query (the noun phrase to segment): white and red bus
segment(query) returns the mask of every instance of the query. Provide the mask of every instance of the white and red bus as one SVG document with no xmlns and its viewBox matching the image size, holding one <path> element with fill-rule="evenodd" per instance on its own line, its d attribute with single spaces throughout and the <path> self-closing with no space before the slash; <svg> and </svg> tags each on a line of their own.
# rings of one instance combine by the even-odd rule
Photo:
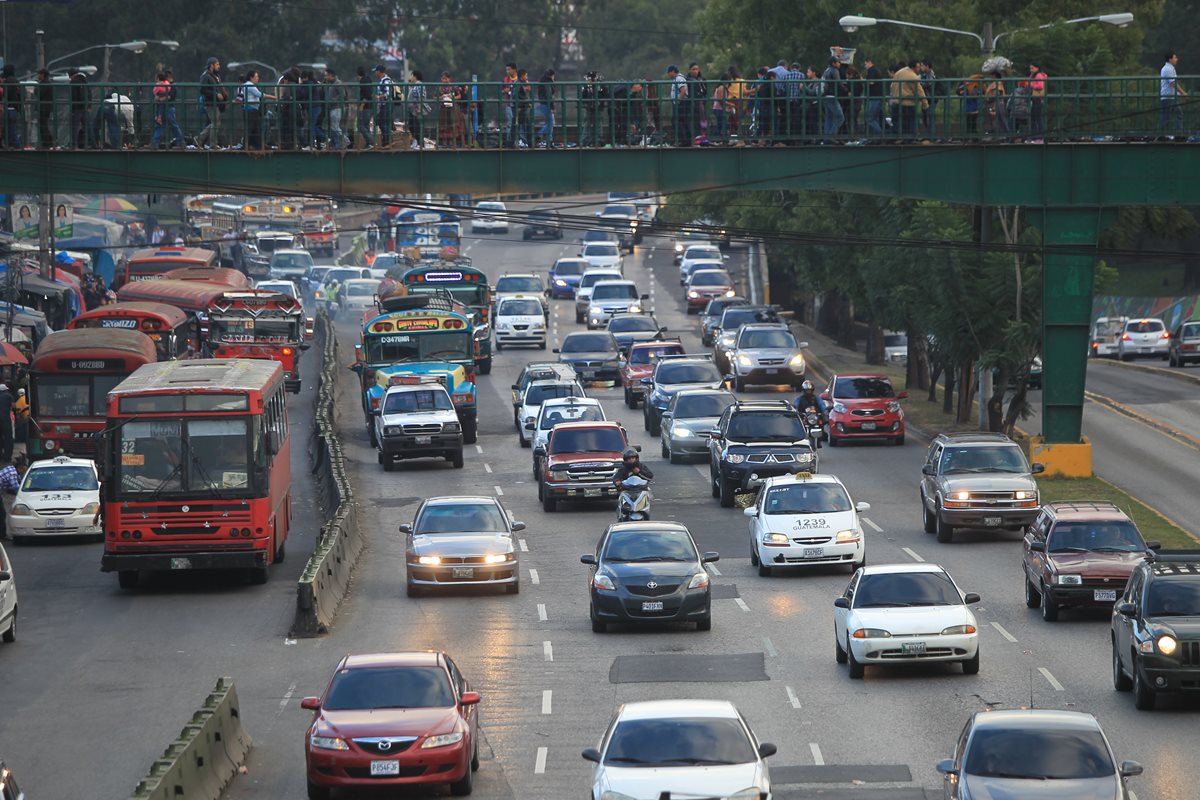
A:
<svg viewBox="0 0 1200 800">
<path fill-rule="evenodd" d="M 118 289 L 128 283 L 159 279 L 167 272 L 182 267 L 216 267 L 218 259 L 217 253 L 211 250 L 192 247 L 160 247 L 135 250 L 123 264 L 117 267 L 112 287 Z"/>
<path fill-rule="evenodd" d="M 158 361 L 157 345 L 145 334 L 135 330 L 83 328 L 52 333 L 40 342 L 31 361 L 29 380 L 30 408 L 33 423 L 30 427 L 26 446 L 31 459 L 65 454 L 90 458 L 96 451 L 95 434 L 104 428 L 106 393 L 141 366 Z"/>
<path fill-rule="evenodd" d="M 198 323 L 185 312 L 176 306 L 155 302 L 117 302 L 83 312 L 68 323 L 67 329 L 119 329 L 140 331 L 154 341 L 160 361 L 193 357 L 199 352 Z"/>
<path fill-rule="evenodd" d="M 102 571 L 117 572 L 121 588 L 134 589 L 145 572 L 220 569 L 247 570 L 255 583 L 267 582 L 269 565 L 283 560 L 291 519 L 291 482 L 290 441 L 282 366 L 275 361 L 248 359 L 195 359 L 145 365 L 109 392 L 106 433 L 100 458 L 105 546 L 101 564 Z"/>
<path fill-rule="evenodd" d="M 207 311 L 208 324 L 207 351 L 213 358 L 249 358 L 270 359 L 280 362 L 284 369 L 284 381 L 289 392 L 298 393 L 301 387 L 299 360 L 302 351 L 309 347 L 305 339 L 305 321 L 301 304 L 293 297 L 277 292 L 251 290 L 224 293 L 211 302 Z"/>
<path fill-rule="evenodd" d="M 334 214 L 335 206 L 331 199 L 298 199 L 302 222 L 302 232 L 306 249 L 315 254 L 322 254 L 332 258 L 338 247 L 338 232 Z"/>
</svg>

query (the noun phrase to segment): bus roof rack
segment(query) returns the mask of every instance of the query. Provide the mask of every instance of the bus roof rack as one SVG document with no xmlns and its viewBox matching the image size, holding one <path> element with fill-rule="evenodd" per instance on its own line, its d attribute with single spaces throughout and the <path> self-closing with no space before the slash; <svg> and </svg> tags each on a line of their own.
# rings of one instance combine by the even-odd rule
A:
<svg viewBox="0 0 1200 800">
<path fill-rule="evenodd" d="M 402 295 L 391 295 L 377 300 L 381 309 L 386 312 L 403 311 L 425 308 L 432 310 L 449 311 L 454 311 L 455 300 L 448 290 L 440 289 L 433 292 L 425 292 Z"/>
</svg>

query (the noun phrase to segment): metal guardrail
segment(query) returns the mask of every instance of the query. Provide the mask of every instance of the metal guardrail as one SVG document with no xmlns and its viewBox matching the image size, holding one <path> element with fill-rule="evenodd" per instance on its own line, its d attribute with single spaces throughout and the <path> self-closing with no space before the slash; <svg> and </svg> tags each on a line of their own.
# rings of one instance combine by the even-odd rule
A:
<svg viewBox="0 0 1200 800">
<path fill-rule="evenodd" d="M 237 694 L 232 678 L 224 677 L 218 680 L 215 687 L 178 736 L 152 764 L 147 774 L 136 786 L 129 800 L 219 800 L 224 789 L 237 772 L 251 746 L 251 739 L 243 728 Z"/>
<path fill-rule="evenodd" d="M 1045 79 L 1044 95 L 1035 95 L 1029 79 L 975 75 L 965 78 L 910 81 L 852 79 L 840 82 L 835 89 L 818 79 L 701 81 L 687 83 L 691 97 L 680 98 L 678 85 L 668 81 L 614 81 L 508 84 L 497 82 L 394 84 L 382 95 L 378 83 L 363 84 L 368 98 L 360 101 L 360 84 L 257 85 L 265 96 L 259 103 L 238 102 L 239 83 L 224 83 L 225 100 L 204 98 L 198 83 L 156 84 L 48 85 L 48 94 L 28 85 L 25 101 L 7 111 L 6 145 L 76 149 L 210 146 L 262 152 L 277 149 L 426 146 L 441 149 L 548 147 L 649 147 L 692 144 L 807 145 L 824 142 L 933 140 L 942 141 L 1004 141 L 1008 140 L 1083 141 L 1173 136 L 1182 139 L 1200 131 L 1200 113 L 1191 97 L 1161 98 L 1158 76 L 1060 77 Z M 1179 85 L 1197 85 L 1200 78 L 1183 76 Z"/>
</svg>

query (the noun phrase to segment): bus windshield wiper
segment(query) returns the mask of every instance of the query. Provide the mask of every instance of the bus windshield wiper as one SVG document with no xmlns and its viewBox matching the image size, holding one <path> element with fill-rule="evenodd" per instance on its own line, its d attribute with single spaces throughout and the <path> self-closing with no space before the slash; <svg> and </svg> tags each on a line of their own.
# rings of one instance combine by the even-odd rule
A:
<svg viewBox="0 0 1200 800">
<path fill-rule="evenodd" d="M 190 463 L 197 471 L 207 487 L 218 499 L 226 499 L 221 491 L 213 480 L 201 461 L 194 453 L 189 453 L 189 459 Z"/>
<path fill-rule="evenodd" d="M 173 478 L 180 473 L 184 462 L 181 459 L 173 468 L 157 487 L 153 491 L 148 499 L 152 501 L 158 498 L 159 494 L 163 491 Z"/>
</svg>

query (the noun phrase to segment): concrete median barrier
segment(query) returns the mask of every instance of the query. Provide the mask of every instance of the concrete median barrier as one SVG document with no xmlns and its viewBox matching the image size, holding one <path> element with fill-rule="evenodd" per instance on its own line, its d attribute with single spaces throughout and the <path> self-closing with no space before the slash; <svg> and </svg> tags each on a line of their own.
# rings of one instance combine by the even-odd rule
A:
<svg viewBox="0 0 1200 800">
<path fill-rule="evenodd" d="M 252 744 L 250 737 L 243 727 L 237 694 L 232 678 L 224 677 L 218 680 L 215 687 L 185 726 L 176 740 L 170 743 L 159 758 L 155 760 L 147 774 L 136 786 L 129 800 L 217 800 L 243 762 Z"/>
</svg>

